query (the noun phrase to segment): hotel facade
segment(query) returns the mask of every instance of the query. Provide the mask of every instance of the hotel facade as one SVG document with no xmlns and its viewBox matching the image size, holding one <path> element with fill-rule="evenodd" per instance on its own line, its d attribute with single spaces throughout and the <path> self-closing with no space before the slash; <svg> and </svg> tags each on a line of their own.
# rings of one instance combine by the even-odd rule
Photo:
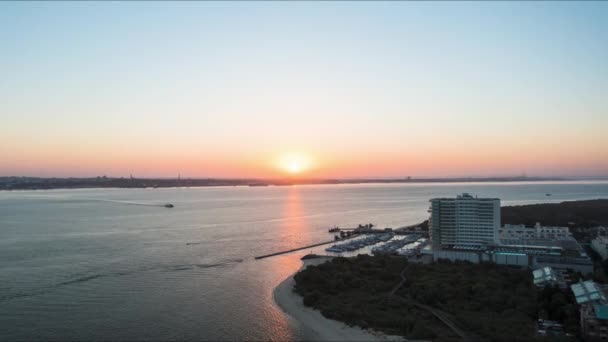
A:
<svg viewBox="0 0 608 342">
<path fill-rule="evenodd" d="M 467 193 L 463 193 L 455 198 L 439 198 L 431 199 L 429 229 L 434 248 L 442 248 L 460 246 L 473 246 L 482 247 L 491 244 L 498 243 L 498 232 L 500 228 L 500 199 L 496 198 L 480 198 L 474 197 Z"/>
</svg>

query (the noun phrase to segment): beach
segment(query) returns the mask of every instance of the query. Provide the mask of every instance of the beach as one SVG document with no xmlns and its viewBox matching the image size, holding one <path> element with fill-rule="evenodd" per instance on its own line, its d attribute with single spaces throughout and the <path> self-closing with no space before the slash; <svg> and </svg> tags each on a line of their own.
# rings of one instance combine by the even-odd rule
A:
<svg viewBox="0 0 608 342">
<path fill-rule="evenodd" d="M 389 341 L 404 340 L 403 338 L 395 336 L 388 336 L 381 333 L 365 330 L 358 327 L 351 327 L 341 322 L 325 318 L 320 311 L 304 306 L 302 302 L 302 297 L 297 294 L 293 290 L 295 284 L 294 275 L 291 275 L 277 286 L 274 291 L 274 300 L 282 310 L 299 323 L 303 332 L 305 340 L 310 341 Z M 302 269 L 310 265 L 316 265 L 331 259 L 332 258 L 318 258 L 314 259 L 303 260 L 303 264 Z"/>
</svg>

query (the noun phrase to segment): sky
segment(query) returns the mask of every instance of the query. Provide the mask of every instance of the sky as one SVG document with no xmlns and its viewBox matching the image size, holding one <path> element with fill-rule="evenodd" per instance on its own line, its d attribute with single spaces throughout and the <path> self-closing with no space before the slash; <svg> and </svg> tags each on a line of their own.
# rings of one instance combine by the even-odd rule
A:
<svg viewBox="0 0 608 342">
<path fill-rule="evenodd" d="M 75 176 L 204 177 L 236 178 L 307 177 L 314 178 L 508 176 L 525 174 L 529 176 L 587 177 L 608 176 L 608 2 L 310 2 L 0 2 L 0 176 Z"/>
</svg>

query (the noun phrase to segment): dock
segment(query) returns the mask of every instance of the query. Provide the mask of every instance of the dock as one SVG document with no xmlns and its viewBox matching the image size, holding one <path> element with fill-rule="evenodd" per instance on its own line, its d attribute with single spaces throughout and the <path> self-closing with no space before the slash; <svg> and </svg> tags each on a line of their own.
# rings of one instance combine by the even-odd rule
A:
<svg viewBox="0 0 608 342">
<path fill-rule="evenodd" d="M 337 240 L 333 240 L 315 244 L 310 245 L 296 248 L 284 251 L 258 256 L 253 259 L 257 259 L 256 260 L 270 257 L 278 255 L 285 254 L 297 251 L 315 247 L 319 246 L 338 242 L 350 239 L 351 238 L 357 236 L 357 234 L 354 235 L 350 237 Z"/>
</svg>

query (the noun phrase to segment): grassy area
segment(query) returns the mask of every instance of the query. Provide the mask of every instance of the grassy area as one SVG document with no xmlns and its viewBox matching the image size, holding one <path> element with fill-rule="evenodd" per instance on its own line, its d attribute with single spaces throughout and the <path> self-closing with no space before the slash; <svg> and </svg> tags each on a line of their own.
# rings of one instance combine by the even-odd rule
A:
<svg viewBox="0 0 608 342">
<path fill-rule="evenodd" d="M 372 328 L 390 334 L 399 334 L 411 339 L 430 339 L 446 341 L 458 339 L 446 326 L 429 313 L 416 307 L 415 302 L 431 306 L 449 314 L 460 328 L 473 334 L 496 341 L 530 340 L 534 338 L 535 321 L 543 310 L 552 312 L 551 318 L 576 324 L 576 320 L 566 308 L 571 302 L 566 293 L 556 288 L 544 293 L 533 286 L 530 271 L 492 264 L 448 263 L 439 263 L 428 265 L 410 264 L 403 258 L 398 257 L 361 255 L 354 258 L 336 258 L 324 264 L 309 267 L 295 275 L 296 290 L 303 298 L 304 304 L 320 310 L 324 316 L 366 328 Z M 407 281 L 389 300 L 388 294 L 401 279 L 399 275 L 404 268 Z"/>
</svg>

